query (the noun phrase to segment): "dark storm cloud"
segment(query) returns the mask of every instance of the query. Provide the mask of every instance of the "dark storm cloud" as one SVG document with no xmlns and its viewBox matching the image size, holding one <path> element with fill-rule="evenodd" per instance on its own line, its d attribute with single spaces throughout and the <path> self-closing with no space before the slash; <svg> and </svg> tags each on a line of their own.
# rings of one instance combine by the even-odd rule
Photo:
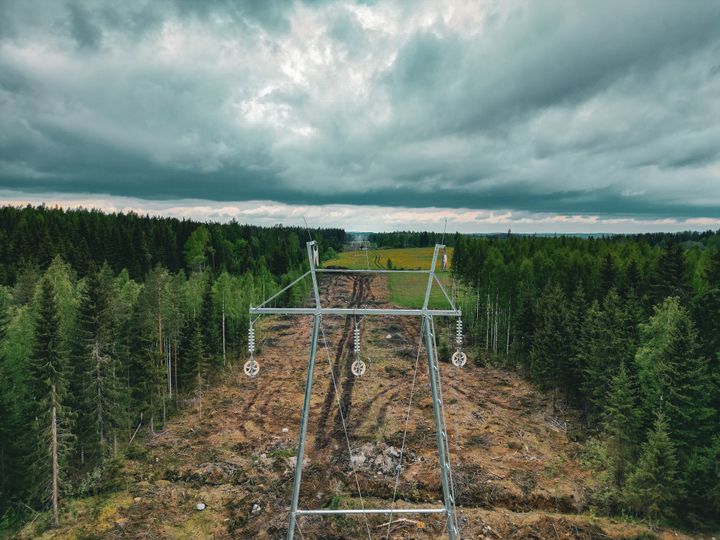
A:
<svg viewBox="0 0 720 540">
<path fill-rule="evenodd" d="M 95 24 L 91 22 L 87 13 L 83 7 L 72 2 L 68 7 L 70 19 L 70 32 L 77 42 L 79 47 L 83 48 L 94 49 L 98 48 L 101 43 L 102 35 L 101 31 Z"/>
<path fill-rule="evenodd" d="M 27 192 L 101 193 L 150 199 L 198 198 L 219 201 L 266 199 L 298 204 L 344 204 L 415 207 L 434 206 L 627 216 L 720 217 L 720 74 L 720 4 L 713 1 L 553 2 L 390 2 L 372 3 L 263 1 L 259 2 L 163 0 L 121 3 L 74 2 L 5 2 L 0 17 L 0 187 Z"/>
<path fill-rule="evenodd" d="M 579 8 L 568 2 L 549 3 L 535 2 L 524 3 L 486 26 L 487 38 L 462 37 L 452 32 L 434 29 L 414 35 L 401 49 L 387 79 L 396 108 L 401 111 L 408 107 L 408 122 L 418 121 L 416 108 L 426 108 L 438 117 L 439 124 L 450 130 L 495 129 L 515 120 L 518 114 L 532 114 L 547 107 L 575 105 L 604 90 L 630 73 L 650 80 L 658 68 L 677 59 L 685 61 L 696 51 L 717 42 L 720 35 L 720 4 L 714 2 L 684 3 L 652 0 L 619 4 L 615 2 L 591 2 Z"/>
</svg>

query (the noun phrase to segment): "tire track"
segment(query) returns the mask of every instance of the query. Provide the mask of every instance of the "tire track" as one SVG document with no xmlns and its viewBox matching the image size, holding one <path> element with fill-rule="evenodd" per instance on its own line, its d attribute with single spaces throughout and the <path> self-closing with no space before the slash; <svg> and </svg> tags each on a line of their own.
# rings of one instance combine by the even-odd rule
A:
<svg viewBox="0 0 720 540">
<path fill-rule="evenodd" d="M 328 433 L 327 427 L 333 405 L 336 400 L 332 379 L 329 381 L 318 424 L 319 429 L 315 444 L 316 449 L 321 449 L 327 447 L 331 440 L 343 436 L 342 416 L 345 417 L 349 437 L 352 433 L 354 426 L 349 420 L 353 402 L 352 398 L 356 380 L 351 371 L 353 356 L 352 346 L 355 316 L 345 316 L 335 349 L 335 355 L 332 367 L 333 376 L 340 389 L 340 408 L 334 416 L 332 431 Z M 324 293 L 331 293 L 340 286 L 339 281 L 352 280 L 352 292 L 347 307 L 359 307 L 375 297 L 370 286 L 371 276 L 360 275 L 349 278 L 345 276 L 330 278 L 328 286 Z M 329 325 L 325 325 L 328 347 L 332 347 L 332 332 L 328 332 Z M 361 337 L 364 331 L 365 325 L 361 325 Z"/>
</svg>

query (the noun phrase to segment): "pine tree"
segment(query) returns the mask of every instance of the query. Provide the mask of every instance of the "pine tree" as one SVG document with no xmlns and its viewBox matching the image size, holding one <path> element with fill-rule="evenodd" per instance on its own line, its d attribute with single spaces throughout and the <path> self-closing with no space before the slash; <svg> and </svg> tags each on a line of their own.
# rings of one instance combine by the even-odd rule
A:
<svg viewBox="0 0 720 540">
<path fill-rule="evenodd" d="M 658 413 L 653 428 L 648 434 L 647 442 L 642 445 L 642 452 L 636 468 L 629 477 L 624 490 L 624 499 L 632 510 L 655 520 L 673 515 L 673 507 L 680 495 L 680 489 L 678 479 L 678 462 L 674 445 L 668 433 L 668 423 L 662 413 Z"/>
<path fill-rule="evenodd" d="M 604 412 L 604 427 L 608 440 L 608 451 L 614 465 L 614 477 L 617 487 L 621 486 L 628 470 L 633 460 L 635 446 L 638 441 L 641 419 L 638 408 L 636 391 L 623 361 L 618 371 L 612 380 Z"/>
<path fill-rule="evenodd" d="M 43 504 L 50 499 L 52 503 L 53 515 L 53 523 L 58 524 L 58 500 L 62 482 L 66 473 L 66 467 L 70 451 L 71 436 L 69 431 L 70 415 L 64 406 L 64 400 L 66 395 L 65 378 L 61 353 L 61 335 L 59 318 L 52 285 L 47 278 L 42 282 L 35 328 L 35 340 L 31 357 L 28 364 L 29 384 L 29 392 L 31 400 L 30 435 L 31 453 L 30 459 L 31 483 L 34 501 Z"/>
</svg>

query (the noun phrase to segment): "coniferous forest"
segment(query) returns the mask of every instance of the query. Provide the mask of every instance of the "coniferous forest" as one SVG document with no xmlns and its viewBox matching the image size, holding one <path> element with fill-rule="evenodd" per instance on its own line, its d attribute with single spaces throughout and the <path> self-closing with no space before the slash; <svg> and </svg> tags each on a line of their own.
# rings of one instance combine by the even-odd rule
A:
<svg viewBox="0 0 720 540">
<path fill-rule="evenodd" d="M 33 509 L 57 510 L 57 498 L 88 495 L 111 488 L 123 455 L 131 454 L 138 437 L 161 430 L 167 419 L 195 399 L 243 355 L 250 304 L 261 302 L 305 271 L 305 229 L 205 223 L 83 210 L 0 208 L 0 515 L 6 525 L 23 518 Z M 454 236 L 446 242 L 454 247 L 453 268 L 459 287 L 469 351 L 476 362 L 519 371 L 552 397 L 553 418 L 575 413 L 580 426 L 572 436 L 583 443 L 585 464 L 601 481 L 590 502 L 598 513 L 628 515 L 690 527 L 707 527 L 720 517 L 720 234 L 712 232 L 602 237 Z M 423 233 L 374 234 L 373 240 L 382 245 L 423 246 L 440 240 L 437 235 Z M 342 249 L 346 233 L 336 228 L 310 231 L 326 258 Z M 285 300 L 301 303 L 307 291 L 299 287 Z"/>
<path fill-rule="evenodd" d="M 603 478 L 603 488 L 593 494 L 593 506 L 601 513 L 634 515 L 693 527 L 719 523 L 720 514 L 720 234 L 710 232 L 603 237 L 599 238 L 505 236 L 492 238 L 456 237 L 453 263 L 456 274 L 468 289 L 462 308 L 476 360 L 515 368 L 553 396 L 554 415 L 568 407 L 579 410 L 588 432 L 576 435 L 587 439 L 586 463 Z"/>
<path fill-rule="evenodd" d="M 12 524 L 32 509 L 51 508 L 57 518 L 57 496 L 82 496 L 111 486 L 120 456 L 139 433 L 161 429 L 165 421 L 189 399 L 197 398 L 229 365 L 237 361 L 245 344 L 249 304 L 260 303 L 307 270 L 305 242 L 309 233 L 319 242 L 322 254 L 341 250 L 345 232 L 338 229 L 313 230 L 285 227 L 262 228 L 232 223 L 222 225 L 83 210 L 5 207 L 0 209 L 0 523 Z M 297 301 L 303 294 L 303 288 L 294 288 L 287 302 Z"/>
</svg>

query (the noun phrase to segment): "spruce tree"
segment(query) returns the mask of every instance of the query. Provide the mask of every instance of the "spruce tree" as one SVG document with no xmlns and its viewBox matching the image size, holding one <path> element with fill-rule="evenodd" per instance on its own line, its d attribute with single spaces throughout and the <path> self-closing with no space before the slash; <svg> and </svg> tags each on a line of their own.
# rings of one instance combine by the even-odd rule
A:
<svg viewBox="0 0 720 540">
<path fill-rule="evenodd" d="M 710 524 L 717 524 L 720 520 L 720 433 L 713 438 L 710 446 L 695 449 L 683 471 L 683 486 L 685 491 L 682 509 L 689 522 L 696 526 L 706 526 Z"/>
<path fill-rule="evenodd" d="M 93 272 L 88 276 L 85 290 L 82 296 L 78 314 L 76 349 L 73 359 L 73 378 L 76 395 L 74 401 L 78 406 L 77 413 L 78 417 L 76 432 L 82 457 L 90 457 L 91 464 L 96 463 L 107 455 L 108 442 L 113 441 L 116 430 L 120 422 L 120 398 L 119 367 L 114 352 L 111 318 L 109 313 L 108 284 L 99 273 Z"/>
<path fill-rule="evenodd" d="M 633 461 L 635 447 L 638 441 L 641 420 L 638 408 L 636 391 L 623 361 L 617 373 L 612 379 L 604 412 L 604 428 L 608 441 L 608 450 L 614 466 L 614 479 L 617 486 L 621 486 L 628 470 Z"/>
<path fill-rule="evenodd" d="M 720 364 L 717 360 L 720 353 L 720 249 L 716 249 L 710 254 L 703 273 L 704 281 L 704 288 L 693 298 L 691 306 L 694 320 L 699 331 L 702 353 L 710 359 L 713 366 L 717 370 Z"/>
<path fill-rule="evenodd" d="M 716 428 L 717 413 L 710 404 L 716 390 L 715 383 L 709 369 L 708 361 L 699 354 L 695 329 L 687 312 L 676 298 L 668 298 L 656 310 L 655 314 L 647 324 L 641 326 L 641 344 L 636 356 L 640 386 L 642 390 L 646 414 L 658 410 L 663 412 L 669 423 L 669 433 L 681 454 L 686 457 L 692 448 L 707 444 L 714 428 Z"/>
<path fill-rule="evenodd" d="M 158 409 L 159 401 L 159 389 L 162 382 L 156 347 L 153 340 L 155 324 L 152 309 L 148 304 L 153 301 L 147 298 L 144 290 L 135 306 L 129 324 L 129 332 L 127 378 L 131 417 L 132 422 L 152 422 L 155 413 Z"/>
<path fill-rule="evenodd" d="M 641 454 L 637 466 L 628 479 L 623 492 L 625 501 L 632 510 L 653 520 L 672 516 L 674 505 L 680 495 L 680 489 L 678 479 L 678 463 L 675 447 L 668 433 L 668 422 L 662 413 L 657 414 L 652 430 L 648 434 L 647 442 L 643 444 Z"/>
<path fill-rule="evenodd" d="M 207 378 L 208 364 L 202 333 L 201 325 L 199 321 L 189 321 L 186 330 L 188 338 L 184 349 L 182 374 L 184 382 L 184 386 L 187 390 L 198 393 L 203 389 Z"/>
<path fill-rule="evenodd" d="M 613 288 L 604 299 L 601 306 L 594 304 L 588 312 L 581 334 L 581 343 L 577 355 L 577 361 L 583 375 L 582 392 L 587 401 L 587 408 L 591 419 L 599 419 L 605 405 L 606 393 L 613 377 L 617 372 L 620 364 L 624 362 L 631 374 L 635 372 L 633 360 L 637 344 L 634 326 L 634 319 L 628 313 Z"/>
<path fill-rule="evenodd" d="M 9 322 L 8 307 L 2 295 L 0 297 L 0 420 L 0 466 L 0 516 L 3 512 L 3 502 L 9 497 L 9 487 L 11 459 L 14 449 L 12 443 L 15 433 L 11 420 L 11 405 L 10 401 L 13 397 L 7 383 L 7 378 L 5 374 L 5 364 L 4 343 L 6 336 L 6 329 Z"/>
<path fill-rule="evenodd" d="M 532 348 L 532 338 L 534 333 L 535 321 L 535 305 L 534 298 L 537 293 L 531 285 L 523 284 L 519 293 L 516 311 L 515 324 L 516 335 L 514 340 L 518 350 L 521 354 L 521 362 L 527 365 L 527 359 Z"/>
<path fill-rule="evenodd" d="M 602 313 L 598 302 L 594 301 L 588 310 L 581 331 L 576 364 L 582 373 L 583 381 L 581 387 L 586 410 L 590 418 L 595 418 L 602 409 L 606 393 L 607 386 L 602 383 L 613 373 L 607 369 L 606 359 L 603 353 L 603 342 L 605 331 L 602 318 Z"/>
<path fill-rule="evenodd" d="M 705 272 L 704 271 L 706 281 L 711 289 L 720 289 L 720 247 L 716 247 L 711 253 L 708 259 L 708 263 Z"/>
<path fill-rule="evenodd" d="M 600 271 L 600 299 L 604 298 L 611 289 L 615 287 L 616 277 L 616 270 L 613 256 L 608 252 L 603 259 Z"/>
<path fill-rule="evenodd" d="M 220 344 L 219 329 L 219 323 L 213 299 L 213 293 L 212 289 L 213 283 L 210 275 L 206 282 L 200 316 L 198 320 L 201 329 L 203 350 L 203 356 L 211 365 L 215 366 L 219 364 L 221 360 L 219 353 Z"/>
<path fill-rule="evenodd" d="M 639 297 L 643 292 L 641 286 L 641 279 L 640 270 L 636 259 L 630 261 L 627 267 L 625 277 L 625 292 L 628 294 L 634 294 Z"/>
<path fill-rule="evenodd" d="M 553 391 L 553 415 L 555 412 L 557 399 L 559 390 L 567 392 L 570 388 L 570 383 L 575 377 L 575 371 L 571 363 L 575 337 L 571 335 L 570 314 L 565 293 L 556 285 L 546 287 L 536 305 L 537 324 L 533 336 L 533 344 L 530 355 L 530 368 L 532 376 L 538 384 Z"/>
<path fill-rule="evenodd" d="M 660 256 L 657 262 L 655 270 L 650 283 L 650 296 L 654 304 L 659 304 L 666 298 L 673 296 L 685 301 L 689 287 L 685 275 L 686 264 L 685 266 L 684 251 L 682 245 L 674 240 L 670 240 L 667 244 Z"/>
<path fill-rule="evenodd" d="M 31 356 L 28 364 L 30 408 L 30 483 L 33 499 L 40 504 L 45 504 L 49 499 L 52 504 L 54 524 L 58 524 L 58 500 L 67 468 L 67 463 L 70 451 L 71 437 L 69 430 L 70 414 L 64 405 L 66 394 L 66 382 L 61 350 L 61 337 L 59 317 L 52 285 L 47 278 L 42 282 L 35 326 L 35 339 Z"/>
</svg>

